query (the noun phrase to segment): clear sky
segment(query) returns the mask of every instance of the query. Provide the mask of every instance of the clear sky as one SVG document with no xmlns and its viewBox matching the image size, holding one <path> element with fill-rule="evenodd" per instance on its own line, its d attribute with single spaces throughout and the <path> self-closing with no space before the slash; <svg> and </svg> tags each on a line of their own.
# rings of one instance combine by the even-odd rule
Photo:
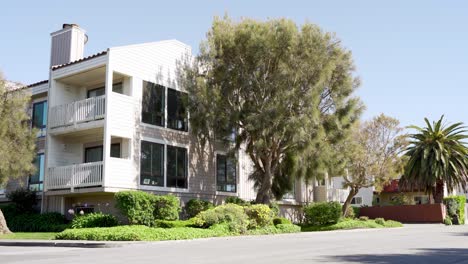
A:
<svg viewBox="0 0 468 264">
<path fill-rule="evenodd" d="M 249 17 L 260 19 L 287 17 L 300 24 L 306 21 L 318 24 L 325 30 L 335 32 L 345 46 L 352 51 L 362 85 L 357 93 L 367 106 L 364 119 L 383 113 L 398 118 L 404 126 L 411 124 L 421 125 L 424 117 L 435 119 L 444 113 L 448 121 L 468 123 L 466 102 L 468 98 L 468 1 L 395 1 L 357 1 L 331 1 L 249 1 L 245 0 L 231 1 L 141 1 L 137 0 L 113 1 L 17 1 L 2 1 L 0 21 L 1 40 L 0 45 L 0 67 L 7 79 L 28 84 L 48 78 L 48 71 L 50 47 L 50 33 L 61 28 L 62 23 L 76 23 L 88 31 L 89 41 L 86 47 L 85 56 L 101 51 L 109 47 L 175 38 L 188 44 L 197 52 L 199 43 L 205 37 L 214 16 L 222 16 L 226 13 L 234 18 Z"/>
</svg>

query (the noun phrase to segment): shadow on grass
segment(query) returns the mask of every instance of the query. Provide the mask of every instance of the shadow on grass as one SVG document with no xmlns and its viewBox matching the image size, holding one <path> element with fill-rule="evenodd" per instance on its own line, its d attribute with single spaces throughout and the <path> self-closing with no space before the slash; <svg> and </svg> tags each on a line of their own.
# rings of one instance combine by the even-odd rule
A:
<svg viewBox="0 0 468 264">
<path fill-rule="evenodd" d="M 428 248 L 424 249 L 417 249 L 417 251 L 412 254 L 389 254 L 369 255 L 365 254 L 357 255 L 352 255 L 334 256 L 330 257 L 329 261 L 332 261 L 344 263 L 348 262 L 361 263 L 390 264 L 388 263 L 438 263 L 436 264 L 445 263 L 468 263 L 468 248 L 447 248 L 443 249 L 439 248 Z"/>
</svg>

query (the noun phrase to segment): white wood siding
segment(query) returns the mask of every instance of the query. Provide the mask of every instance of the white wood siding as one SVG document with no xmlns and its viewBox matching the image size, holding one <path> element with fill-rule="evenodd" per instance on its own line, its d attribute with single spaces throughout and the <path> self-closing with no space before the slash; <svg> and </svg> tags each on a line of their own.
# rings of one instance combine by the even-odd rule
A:
<svg viewBox="0 0 468 264">
<path fill-rule="evenodd" d="M 136 170 L 136 166 L 133 159 L 129 159 L 113 158 L 112 157 L 107 160 L 109 164 L 106 164 L 106 176 L 107 178 L 106 183 L 106 187 L 115 188 L 125 188 L 136 189 L 138 185 L 137 183 L 138 179 L 137 171 Z"/>
<path fill-rule="evenodd" d="M 113 67 L 114 71 L 118 72 L 144 80 L 156 83 L 172 88 L 179 89 L 176 81 L 177 61 L 183 59 L 184 56 L 191 53 L 191 47 L 175 40 L 157 42 L 112 48 L 110 49 L 109 53 L 112 58 Z"/>
<path fill-rule="evenodd" d="M 112 97 L 111 102 L 109 113 L 107 114 L 107 118 L 109 118 L 109 128 L 111 136 L 115 136 L 133 139 L 134 137 L 137 116 L 137 100 L 133 97 L 120 94 L 112 92 L 110 96 Z"/>
</svg>

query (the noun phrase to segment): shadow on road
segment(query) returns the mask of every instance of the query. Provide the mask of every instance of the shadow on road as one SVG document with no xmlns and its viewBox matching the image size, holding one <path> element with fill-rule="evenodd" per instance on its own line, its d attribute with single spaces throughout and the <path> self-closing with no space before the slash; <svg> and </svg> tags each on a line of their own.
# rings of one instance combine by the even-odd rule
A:
<svg viewBox="0 0 468 264">
<path fill-rule="evenodd" d="M 363 254 L 359 255 L 347 255 L 330 257 L 330 261 L 341 262 L 373 263 L 379 264 L 398 263 L 464 263 L 468 263 L 468 248 L 447 248 L 443 249 L 435 248 L 429 248 L 425 249 L 419 249 L 413 254 L 394 254 L 366 255 Z"/>
</svg>

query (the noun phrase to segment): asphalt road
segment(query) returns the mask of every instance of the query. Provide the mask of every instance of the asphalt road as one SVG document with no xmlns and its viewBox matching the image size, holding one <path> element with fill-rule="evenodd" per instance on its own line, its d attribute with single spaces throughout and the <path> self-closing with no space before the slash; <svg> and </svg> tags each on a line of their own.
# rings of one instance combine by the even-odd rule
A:
<svg viewBox="0 0 468 264">
<path fill-rule="evenodd" d="M 468 226 L 418 225 L 408 225 L 403 228 L 394 229 L 364 230 L 358 230 L 264 236 L 205 239 L 186 241 L 174 241 L 131 244 L 116 248 L 85 249 L 81 248 L 27 247 L 0 247 L 0 264 L 13 263 L 61 263 L 109 264 L 124 263 L 130 264 L 137 263 L 207 263 L 234 263 L 238 264 L 259 263 L 370 263 L 468 263 Z"/>
</svg>

